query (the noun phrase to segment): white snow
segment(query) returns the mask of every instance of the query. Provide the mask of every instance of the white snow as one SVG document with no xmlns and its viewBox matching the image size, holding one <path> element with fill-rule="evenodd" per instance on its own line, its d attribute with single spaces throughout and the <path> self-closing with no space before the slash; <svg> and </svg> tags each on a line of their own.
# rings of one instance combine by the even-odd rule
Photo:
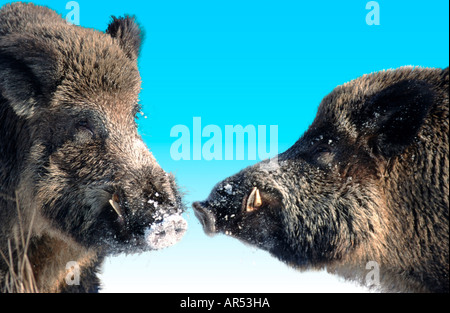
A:
<svg viewBox="0 0 450 313">
<path fill-rule="evenodd" d="M 164 218 L 162 222 L 151 225 L 145 232 L 145 237 L 148 244 L 151 249 L 156 250 L 162 249 L 173 245 L 180 241 L 184 234 L 187 229 L 187 223 L 185 219 L 178 215 L 171 215 L 165 218 Z"/>
<path fill-rule="evenodd" d="M 233 193 L 232 187 L 228 182 L 224 187 L 226 193 L 230 195 L 234 194 Z"/>
</svg>

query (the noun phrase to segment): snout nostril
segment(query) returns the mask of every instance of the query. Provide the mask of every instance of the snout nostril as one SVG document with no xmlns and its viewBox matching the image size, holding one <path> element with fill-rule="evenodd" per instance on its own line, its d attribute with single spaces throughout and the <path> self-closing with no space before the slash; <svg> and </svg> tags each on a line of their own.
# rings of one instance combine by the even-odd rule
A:
<svg viewBox="0 0 450 313">
<path fill-rule="evenodd" d="M 194 202 L 193 204 L 194 212 L 197 217 L 201 221 L 203 221 L 206 217 L 207 219 L 207 210 L 205 207 L 204 208 L 200 202 Z"/>
<path fill-rule="evenodd" d="M 194 202 L 193 204 L 194 212 L 196 216 L 202 225 L 206 234 L 210 235 L 215 233 L 216 232 L 215 225 L 215 219 L 213 214 L 207 207 L 207 206 L 200 202 Z"/>
<path fill-rule="evenodd" d="M 183 236 L 187 229 L 187 224 L 186 220 L 179 215 L 173 215 L 164 219 L 162 222 L 151 225 L 145 232 L 145 237 L 148 244 L 152 249 L 161 249 L 172 245 L 179 241 Z"/>
<path fill-rule="evenodd" d="M 198 202 L 194 202 L 193 204 L 193 208 L 197 210 L 202 210 L 203 208 L 200 202 L 196 201 Z"/>
</svg>

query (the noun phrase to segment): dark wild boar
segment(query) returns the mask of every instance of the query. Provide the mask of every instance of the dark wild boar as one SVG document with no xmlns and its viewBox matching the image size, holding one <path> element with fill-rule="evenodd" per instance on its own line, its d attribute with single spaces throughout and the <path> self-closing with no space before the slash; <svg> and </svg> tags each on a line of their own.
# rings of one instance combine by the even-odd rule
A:
<svg viewBox="0 0 450 313">
<path fill-rule="evenodd" d="M 25 259 L 34 276 L 35 286 L 42 292 L 97 292 L 100 284 L 96 274 L 105 256 L 117 253 L 130 253 L 163 248 L 177 242 L 186 230 L 186 222 L 180 217 L 184 207 L 173 176 L 163 171 L 137 133 L 136 115 L 140 110 L 138 99 L 141 81 L 137 65 L 142 33 L 132 17 L 114 18 L 105 33 L 69 24 L 52 10 L 31 4 L 18 3 L 4 6 L 0 12 L 0 290 L 13 291 L 9 285 L 21 270 L 16 264 Z M 67 284 L 67 263 L 75 260 L 80 269 L 79 284 Z"/>
<path fill-rule="evenodd" d="M 322 100 L 317 116 L 308 130 L 291 148 L 278 156 L 278 163 L 264 161 L 248 168 L 218 184 L 205 202 L 194 203 L 195 212 L 208 234 L 224 233 L 266 250 L 289 265 L 305 270 L 310 268 L 323 269 L 368 284 L 366 265 L 378 264 L 379 276 L 379 291 L 449 292 L 449 70 L 406 67 L 367 75 L 338 87 Z"/>
</svg>

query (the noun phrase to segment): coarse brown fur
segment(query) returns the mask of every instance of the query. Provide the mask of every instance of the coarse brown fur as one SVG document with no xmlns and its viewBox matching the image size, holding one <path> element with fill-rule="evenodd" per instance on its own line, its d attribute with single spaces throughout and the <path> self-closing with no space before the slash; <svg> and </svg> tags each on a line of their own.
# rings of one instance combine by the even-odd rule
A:
<svg viewBox="0 0 450 313">
<path fill-rule="evenodd" d="M 145 233 L 152 224 L 159 223 L 167 216 L 181 213 L 181 199 L 173 177 L 162 170 L 137 133 L 136 115 L 140 109 L 138 101 L 141 83 L 137 63 L 141 41 L 141 32 L 133 17 L 114 18 L 105 33 L 69 24 L 52 10 L 31 4 L 15 3 L 0 9 L 0 250 L 5 258 L 0 257 L 0 291 L 4 290 L 7 279 L 11 280 L 11 270 L 18 271 L 17 260 L 23 258 L 25 249 L 32 268 L 38 290 L 42 292 L 66 291 L 71 292 L 97 291 L 100 285 L 96 274 L 105 256 L 115 253 L 149 250 Z M 80 285 L 66 285 L 67 263 L 75 260 L 81 268 Z"/>
<path fill-rule="evenodd" d="M 206 201 L 194 204 L 194 208 L 207 233 L 223 232 L 268 251 L 286 263 L 304 270 L 311 268 L 325 268 L 329 271 L 384 291 L 417 292 L 449 292 L 449 69 L 404 67 L 366 75 L 338 87 L 323 99 L 314 122 L 298 142 L 277 157 L 277 162 L 265 161 L 248 168 L 218 184 Z M 256 193 L 250 196 L 256 186 L 258 193 L 258 205 L 254 207 Z"/>
</svg>

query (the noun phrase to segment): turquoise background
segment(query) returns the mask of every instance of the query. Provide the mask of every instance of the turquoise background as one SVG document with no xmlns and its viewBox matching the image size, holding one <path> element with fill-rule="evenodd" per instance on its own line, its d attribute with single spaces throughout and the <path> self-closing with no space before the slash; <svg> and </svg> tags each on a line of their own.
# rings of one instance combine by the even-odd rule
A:
<svg viewBox="0 0 450 313">
<path fill-rule="evenodd" d="M 205 199 L 214 185 L 220 180 L 257 161 L 204 161 L 191 161 L 173 161 L 170 155 L 170 146 L 176 139 L 169 136 L 171 128 L 180 123 L 192 129 L 193 117 L 201 117 L 203 127 L 211 123 L 224 130 L 225 125 L 278 125 L 278 145 L 280 153 L 296 142 L 312 121 L 321 99 L 337 86 L 367 73 L 407 65 L 445 68 L 449 63 L 449 1 L 380 1 L 380 26 L 368 26 L 365 21 L 368 12 L 365 8 L 367 1 L 270 1 L 266 0 L 250 1 L 239 0 L 213 1 L 186 0 L 182 1 L 93 1 L 79 0 L 81 26 L 105 30 L 112 15 L 134 14 L 146 33 L 139 62 L 143 83 L 141 99 L 145 116 L 139 119 L 139 131 L 162 167 L 167 171 L 175 173 L 189 209 L 192 201 Z M 192 291 L 195 284 L 200 291 L 230 290 L 235 291 L 251 285 L 253 289 L 247 291 L 282 291 L 288 286 L 295 290 L 314 291 L 313 284 L 320 290 L 336 282 L 323 273 L 308 280 L 309 274 L 301 274 L 289 269 L 263 252 L 253 250 L 230 238 L 219 236 L 211 239 L 204 235 L 190 208 L 186 214 L 191 229 L 178 245 L 164 251 L 138 256 L 112 258 L 105 264 L 105 291 Z M 69 12 L 65 8 L 67 1 L 33 1 L 38 4 L 47 5 L 64 16 Z"/>
</svg>

